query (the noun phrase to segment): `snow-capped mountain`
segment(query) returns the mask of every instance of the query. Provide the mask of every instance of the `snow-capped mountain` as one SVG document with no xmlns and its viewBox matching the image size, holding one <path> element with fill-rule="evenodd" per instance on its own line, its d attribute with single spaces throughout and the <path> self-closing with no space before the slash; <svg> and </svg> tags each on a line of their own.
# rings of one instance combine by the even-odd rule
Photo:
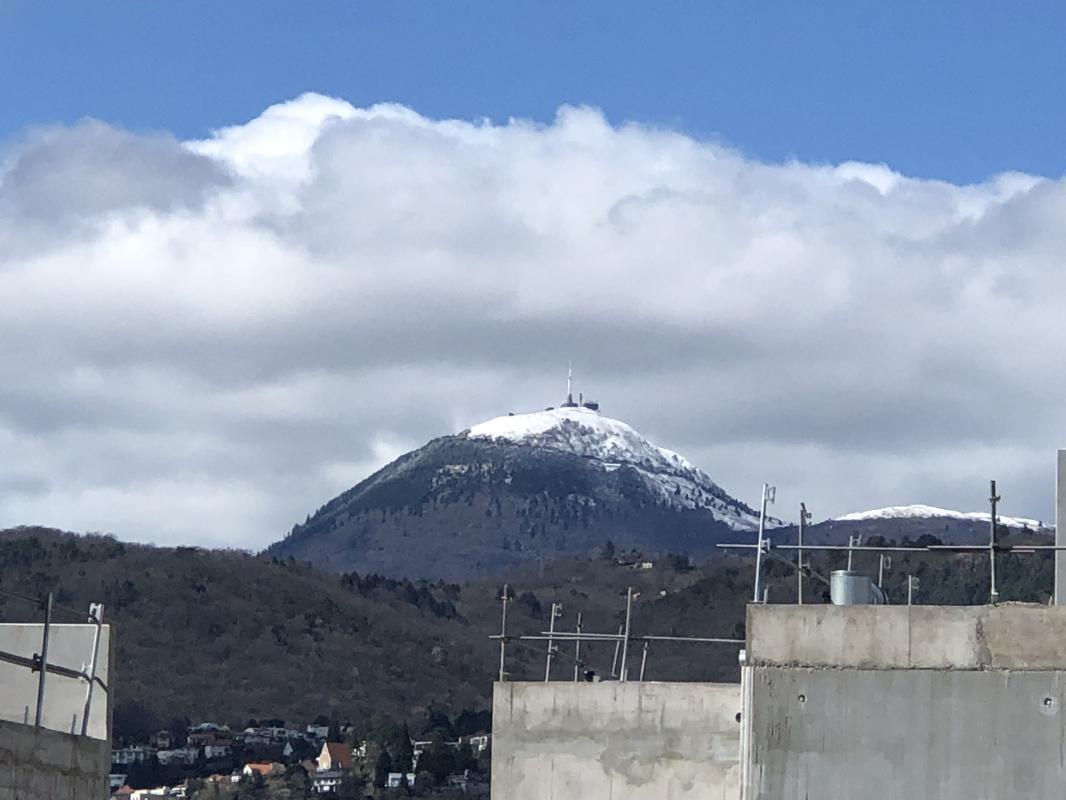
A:
<svg viewBox="0 0 1066 800">
<path fill-rule="evenodd" d="M 609 473 L 625 465 L 637 471 L 662 501 L 670 506 L 687 509 L 707 509 L 718 519 L 735 530 L 752 531 L 758 528 L 758 512 L 729 496 L 705 473 L 675 452 L 652 444 L 626 423 L 601 415 L 598 411 L 579 406 L 568 406 L 531 413 L 503 416 L 475 426 L 460 435 L 472 439 L 483 439 L 571 454 L 596 463 Z M 779 520 L 768 517 L 767 526 L 775 527 L 784 524 Z"/>
<path fill-rule="evenodd" d="M 846 514 L 832 519 L 838 522 L 898 519 L 934 519 L 941 518 L 982 522 L 988 525 L 991 516 L 989 512 L 962 512 L 919 504 L 914 505 L 896 506 Z M 1004 516 L 997 514 L 997 523 L 1007 527 L 1026 528 L 1037 530 L 1047 527 L 1042 521 L 1020 517 Z"/>
<path fill-rule="evenodd" d="M 629 425 L 570 401 L 563 407 L 495 418 L 407 453 L 328 503 L 267 552 L 301 558 L 328 568 L 417 577 L 460 579 L 495 574 L 521 564 L 568 555 L 591 555 L 612 547 L 646 553 L 686 553 L 697 556 L 713 553 L 720 542 L 749 539 L 758 524 L 758 511 L 730 496 L 705 473 L 678 454 L 652 444 Z M 770 528 L 783 524 L 777 519 L 769 519 Z"/>
</svg>

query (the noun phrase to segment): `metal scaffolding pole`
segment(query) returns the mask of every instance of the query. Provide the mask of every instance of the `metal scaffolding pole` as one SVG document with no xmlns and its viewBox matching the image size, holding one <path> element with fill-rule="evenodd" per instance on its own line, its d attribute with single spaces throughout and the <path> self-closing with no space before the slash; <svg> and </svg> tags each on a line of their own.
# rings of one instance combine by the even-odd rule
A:
<svg viewBox="0 0 1066 800">
<path fill-rule="evenodd" d="M 45 618 L 41 651 L 39 663 L 40 667 L 40 673 L 36 705 L 35 727 L 40 727 L 42 723 L 46 676 L 48 671 L 48 655 L 50 631 L 54 598 L 52 593 L 48 593 L 45 608 Z"/>
<path fill-rule="evenodd" d="M 764 544 L 765 523 L 767 503 L 772 503 L 777 489 L 765 483 L 762 486 L 761 508 L 759 520 L 757 549 L 753 601 L 759 603 L 762 597 L 760 591 L 762 559 Z"/>
</svg>

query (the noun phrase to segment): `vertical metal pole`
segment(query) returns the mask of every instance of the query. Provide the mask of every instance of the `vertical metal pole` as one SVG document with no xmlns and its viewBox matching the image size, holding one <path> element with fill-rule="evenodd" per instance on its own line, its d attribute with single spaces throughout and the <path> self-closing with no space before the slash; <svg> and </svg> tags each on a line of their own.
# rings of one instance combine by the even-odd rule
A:
<svg viewBox="0 0 1066 800">
<path fill-rule="evenodd" d="M 550 681 L 551 668 L 554 649 L 554 642 L 553 638 L 555 629 L 555 622 L 557 618 L 561 613 L 561 608 L 559 604 L 553 602 L 551 608 L 551 614 L 548 637 L 545 677 L 545 683 Z"/>
<path fill-rule="evenodd" d="M 578 638 L 575 644 L 575 651 L 574 682 L 579 682 L 579 678 L 581 667 L 580 655 L 581 645 L 581 640 Z M 576 632 L 580 638 L 582 631 L 582 613 L 578 611 L 576 622 Z"/>
<path fill-rule="evenodd" d="M 861 535 L 851 535 L 849 537 L 847 561 L 847 569 L 850 573 L 853 567 L 853 548 L 861 543 Z"/>
<path fill-rule="evenodd" d="M 990 573 L 990 603 L 996 606 L 998 599 L 998 592 L 996 582 L 996 564 L 995 559 L 996 537 L 997 511 L 997 504 L 1001 498 L 996 493 L 996 480 L 990 481 L 990 502 L 991 506 L 990 523 L 989 553 Z"/>
<path fill-rule="evenodd" d="M 506 635 L 507 609 L 509 598 L 509 587 L 506 583 L 503 588 L 502 599 L 502 617 L 501 628 L 500 651 L 499 681 L 504 683 L 506 674 L 505 669 Z"/>
<path fill-rule="evenodd" d="M 45 683 L 47 671 L 49 639 L 53 605 L 53 595 L 50 591 L 47 596 L 41 656 L 40 657 L 40 673 L 38 689 L 35 722 L 35 727 L 41 727 L 45 690 Z"/>
<path fill-rule="evenodd" d="M 632 587 L 627 587 L 627 601 L 625 623 L 625 630 L 622 648 L 622 659 L 620 671 L 620 680 L 626 683 L 628 675 L 628 648 L 630 636 L 631 626 L 632 596 Z"/>
<path fill-rule="evenodd" d="M 82 720 L 81 735 L 86 736 L 90 717 L 97 665 L 103 618 L 103 604 L 91 604 L 89 612 L 89 622 L 95 625 L 90 663 L 88 670 L 88 682 Z"/>
<path fill-rule="evenodd" d="M 760 591 L 762 558 L 764 543 L 765 522 L 767 502 L 772 502 L 775 492 L 775 488 L 765 483 L 762 486 L 761 508 L 758 531 L 758 539 L 755 574 L 753 601 L 757 603 L 760 601 Z"/>
<path fill-rule="evenodd" d="M 618 639 L 616 639 L 616 644 L 612 664 L 611 673 L 611 677 L 617 677 L 618 673 L 617 669 L 621 643 L 621 638 L 624 630 L 624 626 L 620 624 L 618 631 Z"/>
<path fill-rule="evenodd" d="M 803 556 L 803 539 L 806 522 L 810 516 L 805 507 L 805 503 L 801 502 L 800 517 L 798 531 L 797 574 L 797 600 L 799 605 L 803 605 L 803 571 L 804 567 Z"/>
<path fill-rule="evenodd" d="M 883 588 L 883 579 L 886 562 L 886 555 L 882 552 L 879 556 L 878 584 L 878 588 Z"/>
<path fill-rule="evenodd" d="M 907 602 L 908 606 L 912 605 L 913 599 L 913 576 L 908 573 L 907 580 Z"/>
<path fill-rule="evenodd" d="M 643 647 L 639 679 L 640 681 L 644 681 L 645 671 L 649 645 L 649 641 L 645 640 Z"/>
</svg>

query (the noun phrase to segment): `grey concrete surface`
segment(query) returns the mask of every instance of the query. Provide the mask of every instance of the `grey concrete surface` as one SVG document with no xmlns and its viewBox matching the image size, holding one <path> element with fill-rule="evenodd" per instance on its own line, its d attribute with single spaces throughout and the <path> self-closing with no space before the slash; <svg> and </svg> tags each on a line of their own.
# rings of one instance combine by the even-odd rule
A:
<svg viewBox="0 0 1066 800">
<path fill-rule="evenodd" d="M 836 667 L 862 669 L 998 669 L 1051 670 L 1066 669 L 1066 607 L 1023 604 L 1006 604 L 993 607 L 905 606 L 749 605 L 747 615 L 747 657 L 749 665 Z"/>
<path fill-rule="evenodd" d="M 72 728 L 80 733 L 87 685 L 85 681 L 49 673 L 46 682 L 42 724 L 49 729 L 70 733 Z M 0 661 L 0 719 L 21 723 L 34 721 L 39 675 L 24 667 Z M 94 626 L 85 624 L 52 624 L 50 634 L 49 663 L 79 670 L 90 662 Z M 0 650 L 28 658 L 41 651 L 43 624 L 1 624 L 0 629 Z M 110 713 L 108 695 L 97 687 L 94 691 L 88 735 L 98 739 L 109 739 Z M 110 660 L 112 649 L 111 628 L 105 624 L 102 631 L 97 673 L 106 684 L 110 685 Z"/>
<path fill-rule="evenodd" d="M 76 736 L 0 720 L 0 800 L 103 800 L 109 796 L 108 775 L 110 764 L 110 748 L 108 742 L 88 737 Z"/>
<path fill-rule="evenodd" d="M 751 684 L 744 728 L 744 800 L 1003 800 L 1061 798 L 1066 784 L 1063 673 L 1056 671 L 1009 671 L 818 669 L 791 667 L 756 667 L 745 669 L 745 681 Z"/>
<path fill-rule="evenodd" d="M 494 688 L 492 766 L 492 797 L 507 800 L 733 800 L 739 796 L 740 685 L 732 684 L 632 682 L 578 683 L 498 683 Z"/>
</svg>

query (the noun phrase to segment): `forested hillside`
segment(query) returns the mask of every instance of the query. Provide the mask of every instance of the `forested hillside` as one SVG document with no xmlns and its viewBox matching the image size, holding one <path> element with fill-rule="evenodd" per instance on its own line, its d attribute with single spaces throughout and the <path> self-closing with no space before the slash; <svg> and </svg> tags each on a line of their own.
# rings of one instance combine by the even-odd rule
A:
<svg viewBox="0 0 1066 800">
<path fill-rule="evenodd" d="M 377 711 L 398 719 L 423 717 L 431 705 L 454 713 L 487 707 L 498 664 L 498 646 L 487 637 L 499 631 L 501 587 L 506 580 L 513 598 L 509 612 L 509 633 L 536 633 L 547 629 L 551 602 L 563 604 L 558 629 L 573 629 L 577 612 L 582 612 L 585 631 L 616 632 L 623 618 L 626 588 L 634 588 L 633 633 L 718 637 L 743 637 L 744 605 L 751 598 L 752 560 L 726 554 L 692 567 L 686 557 L 606 552 L 594 558 L 564 558 L 516 572 L 498 581 L 457 584 L 412 582 L 351 573 L 337 576 L 288 559 L 237 552 L 132 545 L 109 538 L 26 528 L 0 532 L 0 621 L 40 620 L 42 611 L 12 594 L 38 599 L 51 590 L 63 609 L 86 609 L 90 601 L 102 601 L 116 632 L 115 725 L 118 736 L 160 728 L 176 717 L 243 725 L 248 718 L 278 718 L 301 724 L 320 716 L 355 721 Z M 907 574 L 920 577 L 919 603 L 984 603 L 988 596 L 987 556 L 922 553 L 896 557 L 885 583 L 891 602 L 905 602 Z M 655 643 L 648 651 L 647 678 L 679 680 L 732 680 L 737 676 L 736 646 Z M 1046 554 L 1000 556 L 997 566 L 1001 599 L 1045 602 L 1051 593 L 1051 556 Z M 508 650 L 508 670 L 515 679 L 544 679 L 545 644 L 513 643 Z M 765 569 L 772 603 L 795 601 L 795 571 L 773 559 Z M 615 646 L 599 644 L 582 649 L 586 666 L 609 676 Z M 553 678 L 573 676 L 572 650 L 564 645 L 555 661 Z M 814 557 L 814 571 L 824 574 L 843 565 L 843 553 Z M 877 556 L 856 554 L 855 567 L 876 575 Z M 809 579 L 807 602 L 825 601 L 824 586 Z M 642 652 L 633 647 L 631 674 L 638 672 Z M 60 609 L 56 621 L 77 621 L 77 616 Z M 650 569 L 633 569 L 630 561 L 651 561 Z"/>
</svg>

